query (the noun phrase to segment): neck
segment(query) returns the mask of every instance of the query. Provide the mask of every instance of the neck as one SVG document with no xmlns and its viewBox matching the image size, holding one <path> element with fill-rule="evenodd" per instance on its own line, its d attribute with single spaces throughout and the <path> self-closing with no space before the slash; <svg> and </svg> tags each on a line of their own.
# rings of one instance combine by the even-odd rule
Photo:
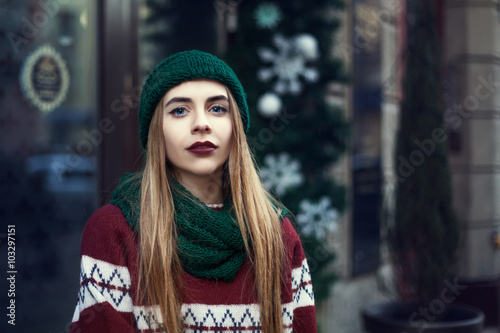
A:
<svg viewBox="0 0 500 333">
<path fill-rule="evenodd" d="M 208 176 L 186 175 L 180 175 L 177 177 L 177 181 L 202 202 L 206 204 L 217 204 L 223 202 L 222 183 L 222 172 L 214 174 Z"/>
</svg>

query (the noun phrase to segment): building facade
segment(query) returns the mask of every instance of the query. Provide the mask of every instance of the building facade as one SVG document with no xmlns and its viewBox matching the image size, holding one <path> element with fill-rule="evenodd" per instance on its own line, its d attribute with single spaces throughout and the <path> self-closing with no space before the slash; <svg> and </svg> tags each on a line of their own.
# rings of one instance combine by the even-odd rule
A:
<svg viewBox="0 0 500 333">
<path fill-rule="evenodd" d="M 481 307 L 486 314 L 487 324 L 492 325 L 498 322 L 499 305 L 500 257 L 498 233 L 500 229 L 500 174 L 499 139 L 500 121 L 498 117 L 500 106 L 500 19 L 499 2 L 494 0 L 484 1 L 447 1 L 444 10 L 444 24 L 445 36 L 443 40 L 444 90 L 443 98 L 446 102 L 444 119 L 449 131 L 449 159 L 453 182 L 453 191 L 456 212 L 463 226 L 462 246 L 460 256 L 460 280 L 469 287 L 464 292 L 462 301 Z"/>
</svg>

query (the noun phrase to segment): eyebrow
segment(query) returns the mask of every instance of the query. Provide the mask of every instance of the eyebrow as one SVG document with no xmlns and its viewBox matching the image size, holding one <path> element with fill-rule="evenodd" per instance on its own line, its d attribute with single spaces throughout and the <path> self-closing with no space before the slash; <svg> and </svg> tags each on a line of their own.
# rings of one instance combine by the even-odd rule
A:
<svg viewBox="0 0 500 333">
<path fill-rule="evenodd" d="M 218 96 L 209 97 L 207 100 L 207 102 L 212 102 L 220 100 L 227 101 L 228 101 L 228 98 L 226 96 L 222 95 L 218 95 Z"/>
<path fill-rule="evenodd" d="M 171 104 L 179 102 L 184 103 L 188 102 L 186 103 L 192 102 L 192 99 L 187 97 L 174 97 L 167 102 L 164 107 L 165 108 Z M 221 100 L 225 101 L 229 101 L 228 100 L 227 96 L 221 95 L 216 95 L 218 96 L 214 96 L 207 98 L 206 102 L 212 102 Z"/>
<path fill-rule="evenodd" d="M 192 100 L 191 98 L 181 97 L 174 97 L 167 102 L 164 107 L 165 108 L 171 104 L 178 102 L 191 102 Z"/>
</svg>

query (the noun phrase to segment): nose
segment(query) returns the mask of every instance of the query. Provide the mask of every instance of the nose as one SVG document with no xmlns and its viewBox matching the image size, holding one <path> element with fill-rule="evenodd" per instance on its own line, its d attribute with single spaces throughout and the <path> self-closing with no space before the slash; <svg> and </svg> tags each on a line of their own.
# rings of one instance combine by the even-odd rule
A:
<svg viewBox="0 0 500 333">
<path fill-rule="evenodd" d="M 197 110 L 193 119 L 192 129 L 192 133 L 210 133 L 211 131 L 211 127 L 208 119 L 207 114 L 204 110 Z"/>
</svg>

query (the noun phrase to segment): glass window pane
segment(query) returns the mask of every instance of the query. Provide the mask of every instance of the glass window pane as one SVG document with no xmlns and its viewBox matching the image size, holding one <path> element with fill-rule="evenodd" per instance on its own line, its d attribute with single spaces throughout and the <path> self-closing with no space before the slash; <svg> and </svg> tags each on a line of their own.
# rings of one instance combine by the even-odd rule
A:
<svg viewBox="0 0 500 333">
<path fill-rule="evenodd" d="M 63 331 L 71 319 L 76 301 L 81 231 L 90 214 L 97 208 L 97 155 L 102 138 L 97 131 L 97 34 L 96 1 L 3 1 L 0 13 L 0 28 L 6 37 L 0 40 L 0 178 L 0 250 L 4 255 L 7 250 L 5 242 L 8 225 L 15 225 L 16 255 L 12 271 L 16 271 L 16 297 L 6 295 L 9 288 L 5 279 L 0 282 L 2 305 L 14 298 L 16 305 L 16 328 L 20 331 Z"/>
</svg>

